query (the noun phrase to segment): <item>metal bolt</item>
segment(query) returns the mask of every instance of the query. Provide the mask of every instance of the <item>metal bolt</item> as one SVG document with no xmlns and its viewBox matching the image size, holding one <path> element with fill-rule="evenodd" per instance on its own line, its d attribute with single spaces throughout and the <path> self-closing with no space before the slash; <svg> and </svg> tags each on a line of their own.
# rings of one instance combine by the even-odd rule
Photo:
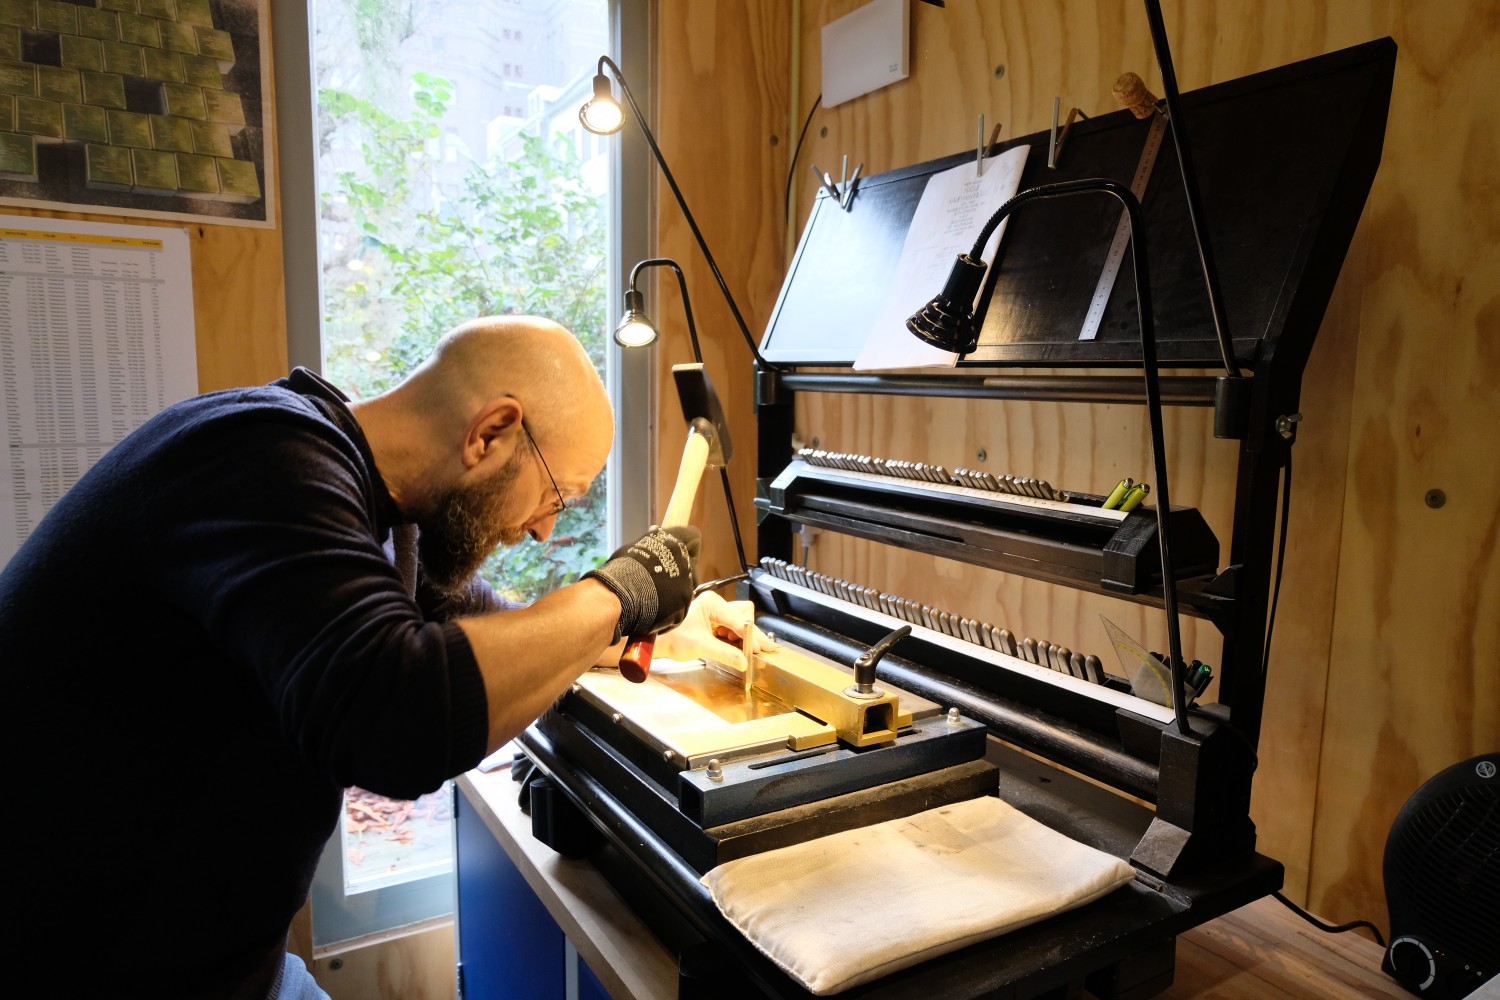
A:
<svg viewBox="0 0 1500 1000">
<path fill-rule="evenodd" d="M 1006 68 L 1004 64 L 1000 64 L 995 67 L 994 74 L 995 79 L 1002 79 L 1006 72 Z"/>
<path fill-rule="evenodd" d="M 948 708 L 947 717 L 947 721 L 949 725 L 958 725 L 962 720 L 961 714 L 957 706 Z"/>
<path fill-rule="evenodd" d="M 987 450 L 981 447 L 977 452 L 977 461 L 982 462 L 987 461 Z"/>
<path fill-rule="evenodd" d="M 1424 498 L 1426 505 L 1434 510 L 1443 507 L 1446 502 L 1446 495 L 1444 491 L 1438 488 L 1434 488 L 1427 491 Z"/>
<path fill-rule="evenodd" d="M 1301 412 L 1288 415 L 1282 415 L 1277 417 L 1274 425 L 1276 430 L 1284 439 L 1289 440 L 1294 436 L 1294 425 L 1302 419 Z"/>
<path fill-rule="evenodd" d="M 668 762 L 672 762 L 675 758 L 674 752 L 670 750 L 666 750 L 663 754 L 664 760 Z"/>
<path fill-rule="evenodd" d="M 611 714 L 611 721 L 615 723 L 619 723 L 622 719 L 621 713 L 617 712 Z"/>
<path fill-rule="evenodd" d="M 723 775 L 721 763 L 719 759 L 715 758 L 708 762 L 706 774 L 709 779 L 716 782 L 723 780 Z"/>
</svg>

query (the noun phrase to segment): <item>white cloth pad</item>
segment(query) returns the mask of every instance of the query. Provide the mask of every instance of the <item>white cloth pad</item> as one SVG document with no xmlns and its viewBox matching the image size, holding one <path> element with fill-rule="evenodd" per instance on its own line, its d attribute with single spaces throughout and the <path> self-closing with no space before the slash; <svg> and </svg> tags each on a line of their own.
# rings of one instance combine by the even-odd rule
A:
<svg viewBox="0 0 1500 1000">
<path fill-rule="evenodd" d="M 1075 841 L 1036 821 L 996 797 L 983 797 L 718 865 L 701 879 L 722 912 L 760 950 L 817 996 L 831 994 L 1088 903 L 1131 881 L 1136 871 L 1120 859 Z"/>
</svg>

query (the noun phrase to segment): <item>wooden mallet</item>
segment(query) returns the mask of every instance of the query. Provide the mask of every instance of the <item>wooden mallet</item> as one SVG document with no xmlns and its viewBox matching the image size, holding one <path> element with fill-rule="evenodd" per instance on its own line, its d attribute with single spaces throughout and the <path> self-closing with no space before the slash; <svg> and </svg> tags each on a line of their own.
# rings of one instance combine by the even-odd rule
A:
<svg viewBox="0 0 1500 1000">
<path fill-rule="evenodd" d="M 697 490 L 706 468 L 723 466 L 729 459 L 732 449 L 721 406 L 701 363 L 674 365 L 673 375 L 688 428 L 687 438 L 674 487 L 661 521 L 661 527 L 688 525 Z M 620 658 L 619 669 L 622 676 L 635 683 L 643 682 L 649 674 L 655 639 L 655 634 L 630 638 Z"/>
</svg>

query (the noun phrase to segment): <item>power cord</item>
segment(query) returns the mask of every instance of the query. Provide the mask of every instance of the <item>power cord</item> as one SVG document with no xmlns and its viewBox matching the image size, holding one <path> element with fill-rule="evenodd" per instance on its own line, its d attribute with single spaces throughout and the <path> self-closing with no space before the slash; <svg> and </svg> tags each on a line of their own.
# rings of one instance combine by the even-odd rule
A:
<svg viewBox="0 0 1500 1000">
<path fill-rule="evenodd" d="M 1365 928 L 1373 934 L 1378 944 L 1384 949 L 1387 945 L 1384 936 L 1376 925 L 1368 921 L 1362 920 L 1353 921 L 1340 925 L 1333 925 L 1325 923 L 1304 910 L 1278 891 L 1271 895 L 1302 918 L 1322 931 L 1330 933 L 1340 933 L 1359 928 Z"/>
<path fill-rule="evenodd" d="M 799 153 L 811 122 L 815 113 L 821 105 L 821 94 L 819 94 L 811 107 L 792 152 L 785 186 L 783 218 L 790 224 L 790 196 L 792 188 L 792 180 L 798 160 Z"/>
<path fill-rule="evenodd" d="M 1272 639 L 1287 547 L 1292 481 L 1292 456 L 1288 449 L 1282 481 L 1282 493 L 1276 568 L 1263 650 L 1262 677 L 1267 676 Z M 1358 928 L 1364 928 L 1370 931 L 1382 949 L 1386 947 L 1385 937 L 1376 925 L 1367 920 L 1358 920 L 1340 925 L 1327 924 L 1307 912 L 1278 891 L 1271 895 L 1310 924 L 1327 933 L 1342 933 Z"/>
</svg>

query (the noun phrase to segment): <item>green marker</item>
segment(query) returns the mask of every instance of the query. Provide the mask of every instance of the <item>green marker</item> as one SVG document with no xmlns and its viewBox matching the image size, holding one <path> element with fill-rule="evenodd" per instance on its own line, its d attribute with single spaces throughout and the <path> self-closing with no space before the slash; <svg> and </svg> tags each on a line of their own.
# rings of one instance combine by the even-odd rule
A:
<svg viewBox="0 0 1500 1000">
<path fill-rule="evenodd" d="M 1119 504 L 1119 509 L 1123 511 L 1129 511 L 1138 507 L 1149 492 L 1150 488 L 1148 484 L 1137 484 L 1132 487 Z"/>
<path fill-rule="evenodd" d="M 1111 492 L 1102 505 L 1102 509 L 1116 509 L 1121 503 L 1126 495 L 1134 486 L 1134 482 L 1129 476 L 1121 479 Z"/>
</svg>

